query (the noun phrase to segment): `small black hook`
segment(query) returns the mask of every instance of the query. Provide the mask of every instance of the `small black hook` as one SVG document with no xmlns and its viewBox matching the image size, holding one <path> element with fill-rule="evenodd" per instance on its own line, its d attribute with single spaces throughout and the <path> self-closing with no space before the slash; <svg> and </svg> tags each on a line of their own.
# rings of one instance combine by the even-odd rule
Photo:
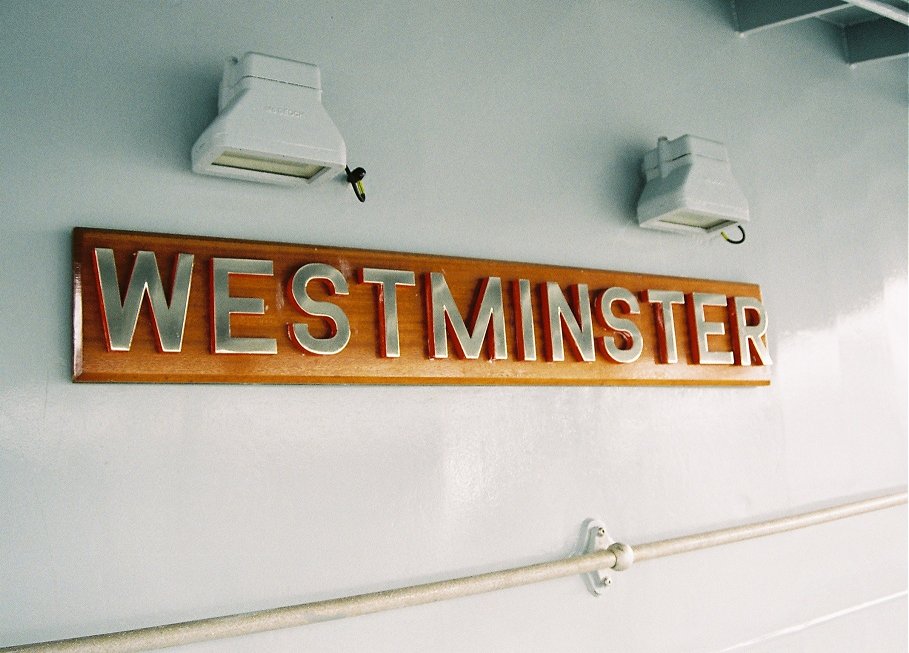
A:
<svg viewBox="0 0 909 653">
<path fill-rule="evenodd" d="M 741 233 L 741 238 L 738 240 L 733 240 L 729 238 L 725 232 L 721 231 L 721 236 L 728 242 L 732 244 L 740 244 L 744 242 L 746 238 L 744 230 L 741 225 L 736 225 Z"/>
<path fill-rule="evenodd" d="M 360 202 L 365 202 L 366 198 L 365 189 L 363 183 L 366 172 L 364 168 L 358 167 L 352 170 L 348 167 L 344 167 L 347 174 L 347 180 L 352 186 L 356 196 Z"/>
</svg>

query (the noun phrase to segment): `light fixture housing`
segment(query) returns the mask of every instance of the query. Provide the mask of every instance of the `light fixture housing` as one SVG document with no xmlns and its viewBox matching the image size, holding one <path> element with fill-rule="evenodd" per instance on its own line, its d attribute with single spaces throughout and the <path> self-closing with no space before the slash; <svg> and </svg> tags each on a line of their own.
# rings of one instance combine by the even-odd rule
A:
<svg viewBox="0 0 909 653">
<path fill-rule="evenodd" d="M 197 140 L 192 149 L 192 168 L 194 172 L 284 185 L 304 185 L 329 179 L 345 169 L 347 161 L 345 141 L 321 103 L 320 70 L 316 65 L 249 52 L 238 58 L 231 58 L 226 62 L 219 90 L 219 115 Z"/>
<path fill-rule="evenodd" d="M 672 141 L 661 137 L 656 148 L 645 155 L 642 164 L 642 171 L 646 179 L 646 185 L 637 204 L 637 217 L 640 227 L 684 233 L 711 233 L 749 221 L 750 214 L 747 200 L 733 177 L 725 145 L 719 142 L 690 135 L 685 135 Z"/>
</svg>

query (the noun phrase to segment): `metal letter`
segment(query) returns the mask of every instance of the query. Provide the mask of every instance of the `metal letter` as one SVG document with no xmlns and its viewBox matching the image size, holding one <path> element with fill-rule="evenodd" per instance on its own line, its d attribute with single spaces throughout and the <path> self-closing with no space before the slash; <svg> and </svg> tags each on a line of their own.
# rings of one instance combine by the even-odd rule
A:
<svg viewBox="0 0 909 653">
<path fill-rule="evenodd" d="M 584 283 L 569 287 L 580 318 L 580 323 L 557 282 L 546 282 L 540 286 L 543 303 L 545 310 L 544 323 L 546 354 L 549 361 L 565 361 L 564 349 L 563 326 L 570 337 L 568 341 L 577 358 L 586 362 L 595 361 L 595 352 L 588 286 Z"/>
<path fill-rule="evenodd" d="M 766 312 L 760 301 L 751 297 L 733 297 L 729 309 L 731 328 L 733 339 L 733 349 L 736 363 L 743 366 L 758 365 L 772 365 L 769 349 L 762 338 L 767 332 L 767 319 Z M 756 314 L 758 318 L 757 324 L 748 325 L 747 315 L 749 311 Z M 757 361 L 752 363 L 752 353 Z"/>
<path fill-rule="evenodd" d="M 711 352 L 708 348 L 708 335 L 725 335 L 725 324 L 721 322 L 710 322 L 705 319 L 704 312 L 704 306 L 712 306 L 727 307 L 727 299 L 724 295 L 697 292 L 687 294 L 686 308 L 688 313 L 688 323 L 692 360 L 696 364 L 725 364 L 730 365 L 734 363 L 733 352 Z"/>
<path fill-rule="evenodd" d="M 94 248 L 95 269 L 102 313 L 105 338 L 108 351 L 129 351 L 130 349 L 142 303 L 147 293 L 150 301 L 157 347 L 160 352 L 181 352 L 192 274 L 193 254 L 178 253 L 174 270 L 170 304 L 166 300 L 155 254 L 150 251 L 137 251 L 125 297 L 121 303 L 119 286 L 113 249 Z"/>
<path fill-rule="evenodd" d="M 308 324 L 288 324 L 288 332 L 291 340 L 307 352 L 320 355 L 332 355 L 341 352 L 349 342 L 351 335 L 349 320 L 345 312 L 336 304 L 311 299 L 307 291 L 307 284 L 314 279 L 326 280 L 332 295 L 348 295 L 348 284 L 342 273 L 334 267 L 320 263 L 310 263 L 298 269 L 288 284 L 288 294 L 291 300 L 301 312 L 311 316 L 328 318 L 330 322 L 330 336 L 325 338 L 316 338 L 311 335 Z"/>
<path fill-rule="evenodd" d="M 443 274 L 436 271 L 428 274 L 428 316 L 432 326 L 432 335 L 429 340 L 431 358 L 448 358 L 447 335 L 451 334 L 455 349 L 459 358 L 477 359 L 487 338 L 491 322 L 493 331 L 488 347 L 489 359 L 502 360 L 507 359 L 507 347 L 501 281 L 500 277 L 488 277 L 481 281 L 478 290 L 478 298 L 475 302 L 471 317 L 473 324 L 472 331 L 468 330 L 453 298 Z"/>
<path fill-rule="evenodd" d="M 396 286 L 415 286 L 415 277 L 414 272 L 382 269 L 364 268 L 360 272 L 360 279 L 361 283 L 377 284 L 377 295 L 380 330 L 379 336 L 381 344 L 381 355 L 387 358 L 395 358 L 400 357 L 400 343 Z"/>
<path fill-rule="evenodd" d="M 613 361 L 619 363 L 633 363 L 639 359 L 643 350 L 643 337 L 636 323 L 632 320 L 619 318 L 613 313 L 613 304 L 617 303 L 624 304 L 626 312 L 633 314 L 639 314 L 640 310 L 638 301 L 634 294 L 625 288 L 617 287 L 612 287 L 597 295 L 595 302 L 596 309 L 604 325 L 613 330 L 620 336 L 626 346 L 621 348 L 616 344 L 614 335 L 610 334 L 601 339 L 606 356 Z"/>
<path fill-rule="evenodd" d="M 517 279 L 512 285 L 513 302 L 514 302 L 517 351 L 517 359 L 523 361 L 533 361 L 537 360 L 534 322 L 532 310 L 530 281 L 525 279 Z"/>
<path fill-rule="evenodd" d="M 265 314 L 264 300 L 260 298 L 232 297 L 229 290 L 230 275 L 272 276 L 273 272 L 273 261 L 267 260 L 224 258 L 211 258 L 211 345 L 213 353 L 246 354 L 277 354 L 277 343 L 273 338 L 250 337 L 235 337 L 231 335 L 230 317 L 232 313 L 253 314 Z"/>
<path fill-rule="evenodd" d="M 677 291 L 653 290 L 649 289 L 642 292 L 642 300 L 654 304 L 654 310 L 656 329 L 658 337 L 658 353 L 660 362 L 666 364 L 673 364 L 678 363 L 677 345 L 672 304 L 684 304 L 684 293 Z"/>
</svg>

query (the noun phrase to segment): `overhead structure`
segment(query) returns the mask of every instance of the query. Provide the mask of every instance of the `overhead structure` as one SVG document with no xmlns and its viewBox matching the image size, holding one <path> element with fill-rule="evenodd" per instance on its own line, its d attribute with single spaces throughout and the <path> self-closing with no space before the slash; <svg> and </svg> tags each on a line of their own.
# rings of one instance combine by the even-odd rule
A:
<svg viewBox="0 0 909 653">
<path fill-rule="evenodd" d="M 847 2 L 839 0 L 788 0 L 784 2 L 765 0 L 733 0 L 734 19 L 737 32 L 742 36 L 804 20 L 816 18 L 835 25 L 841 29 L 844 50 L 843 55 L 847 63 L 853 66 L 864 63 L 906 57 L 909 53 L 909 4 L 906 0 L 851 0 Z"/>
</svg>

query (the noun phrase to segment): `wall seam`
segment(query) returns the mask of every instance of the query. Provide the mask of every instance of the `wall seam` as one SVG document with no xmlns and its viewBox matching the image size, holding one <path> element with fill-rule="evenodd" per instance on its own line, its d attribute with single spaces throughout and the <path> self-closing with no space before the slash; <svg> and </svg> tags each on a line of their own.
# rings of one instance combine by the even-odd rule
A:
<svg viewBox="0 0 909 653">
<path fill-rule="evenodd" d="M 739 651 L 769 641 L 798 633 L 811 628 L 863 610 L 871 608 L 888 602 L 907 597 L 909 589 L 898 592 L 857 604 L 844 609 L 823 615 L 798 624 L 787 627 L 741 642 L 720 650 L 716 653 L 729 653 L 733 651 Z"/>
</svg>

